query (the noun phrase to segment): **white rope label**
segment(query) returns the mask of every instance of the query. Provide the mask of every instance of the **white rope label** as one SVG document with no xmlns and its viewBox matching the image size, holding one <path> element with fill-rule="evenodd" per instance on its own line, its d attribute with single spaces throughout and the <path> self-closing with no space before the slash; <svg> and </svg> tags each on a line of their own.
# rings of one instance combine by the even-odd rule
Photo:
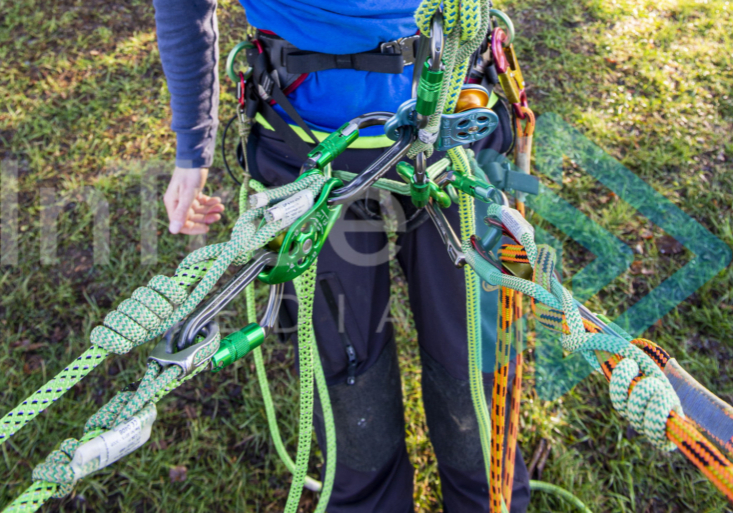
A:
<svg viewBox="0 0 733 513">
<path fill-rule="evenodd" d="M 284 200 L 267 210 L 265 214 L 265 218 L 267 222 L 273 222 L 278 220 L 282 220 L 282 228 L 288 227 L 292 224 L 310 209 L 314 203 L 314 197 L 313 192 L 309 189 L 305 189 Z"/>
<path fill-rule="evenodd" d="M 106 467 L 142 446 L 149 440 L 153 423 L 158 415 L 155 405 L 151 403 L 127 421 L 83 444 L 78 447 L 70 464 L 74 474 L 75 481 L 101 468 Z"/>
<path fill-rule="evenodd" d="M 534 229 L 518 211 L 505 206 L 502 206 L 501 220 L 508 230 L 519 240 L 523 234 L 528 233 L 534 238 Z"/>
</svg>

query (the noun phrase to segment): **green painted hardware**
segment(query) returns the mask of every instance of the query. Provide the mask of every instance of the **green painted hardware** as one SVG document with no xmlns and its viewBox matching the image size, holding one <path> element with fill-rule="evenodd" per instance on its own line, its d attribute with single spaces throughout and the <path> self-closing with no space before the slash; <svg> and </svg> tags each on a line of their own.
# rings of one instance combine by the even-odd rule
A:
<svg viewBox="0 0 733 513">
<path fill-rule="evenodd" d="M 358 128 L 354 127 L 348 132 L 346 130 L 350 123 L 346 123 L 332 133 L 308 154 L 308 158 L 313 160 L 317 169 L 322 169 L 342 153 L 354 141 L 359 137 L 359 132 Z"/>
<path fill-rule="evenodd" d="M 406 162 L 399 162 L 396 167 L 397 172 L 404 180 L 410 184 L 410 191 L 413 204 L 418 208 L 426 207 L 429 196 L 433 198 L 441 208 L 448 208 L 451 204 L 451 200 L 447 193 L 431 180 L 429 180 L 424 184 L 419 184 L 415 182 L 414 167 Z"/>
<path fill-rule="evenodd" d="M 255 47 L 250 41 L 242 41 L 235 46 L 230 52 L 227 58 L 225 70 L 228 76 L 235 84 L 238 84 L 240 79 L 239 74 L 234 71 L 234 65 L 239 52 L 244 49 L 250 49 Z M 246 80 L 251 76 L 252 70 L 248 65 L 244 74 Z"/>
<path fill-rule="evenodd" d="M 508 40 L 507 44 L 512 44 L 514 40 L 515 36 L 515 29 L 512 21 L 507 14 L 500 10 L 491 8 L 490 10 L 490 14 L 498 18 L 505 26 L 507 30 Z"/>
<path fill-rule="evenodd" d="M 422 183 L 420 184 L 415 182 L 415 177 L 414 174 L 410 181 L 410 188 L 412 201 L 414 205 L 418 208 L 423 208 L 427 205 L 429 197 L 430 197 L 429 182 Z"/>
<path fill-rule="evenodd" d="M 330 209 L 327 200 L 332 190 L 343 185 L 343 181 L 333 178 L 325 183 L 320 196 L 312 208 L 290 227 L 279 250 L 277 261 L 273 267 L 260 273 L 259 280 L 269 284 L 276 284 L 289 281 L 303 274 L 315 261 L 341 211 L 342 204 Z"/>
<path fill-rule="evenodd" d="M 467 176 L 460 172 L 452 171 L 449 179 L 452 185 L 466 194 L 479 200 L 486 203 L 491 203 L 495 202 L 494 198 L 497 192 L 497 189 L 491 185 L 481 180 L 474 177 Z"/>
<path fill-rule="evenodd" d="M 251 323 L 240 330 L 229 335 L 221 341 L 219 349 L 212 358 L 213 372 L 218 372 L 227 366 L 232 364 L 246 355 L 255 348 L 260 346 L 263 342 L 265 338 L 265 330 L 258 323 Z"/>
<path fill-rule="evenodd" d="M 424 64 L 418 87 L 417 96 L 416 111 L 423 116 L 429 116 L 435 113 L 439 101 L 443 78 L 445 71 L 440 69 L 436 70 L 432 69 L 428 60 Z"/>
</svg>

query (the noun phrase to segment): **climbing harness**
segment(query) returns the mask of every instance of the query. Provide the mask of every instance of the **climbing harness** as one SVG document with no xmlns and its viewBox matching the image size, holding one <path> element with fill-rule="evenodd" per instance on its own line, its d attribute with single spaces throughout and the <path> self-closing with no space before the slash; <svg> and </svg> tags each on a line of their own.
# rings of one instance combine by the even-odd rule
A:
<svg viewBox="0 0 733 513">
<path fill-rule="evenodd" d="M 559 334 L 563 350 L 580 354 L 609 380 L 613 407 L 661 450 L 677 447 L 732 501 L 733 471 L 727 457 L 711 441 L 733 454 L 733 409 L 694 381 L 665 351 L 645 339 L 634 339 L 613 323 L 579 304 L 556 277 L 554 250 L 535 243 L 534 229 L 524 218 L 524 195 L 538 193 L 537 179 L 529 174 L 535 117 L 527 102 L 524 82 L 512 45 L 515 30 L 508 16 L 479 0 L 445 1 L 440 11 L 440 2 L 424 1 L 414 15 L 421 34 L 385 43 L 372 52 L 342 56 L 300 51 L 273 34 L 259 32 L 256 39 L 238 44 L 227 59 L 227 74 L 238 86 L 236 119 L 239 134 L 238 159 L 245 172 L 242 181 L 231 175 L 240 185 L 240 215 L 228 242 L 197 249 L 182 261 L 173 277 L 157 276 L 106 316 L 103 325 L 92 330 L 90 348 L 48 383 L 0 420 L 0 445 L 70 389 L 112 353 L 121 354 L 156 338 L 142 380 L 132 389 L 124 389 L 87 421 L 82 438 L 66 440 L 33 470 L 33 484 L 4 511 L 35 512 L 48 498 L 66 496 L 80 479 L 138 449 L 149 439 L 158 401 L 175 388 L 209 368 L 215 373 L 252 353 L 276 452 L 294 476 L 284 511 L 296 512 L 303 487 L 322 493 L 316 511 L 325 512 L 335 477 L 336 446 L 333 414 L 313 330 L 312 313 L 318 255 L 342 210 L 374 186 L 406 197 L 431 219 L 454 266 L 463 268 L 467 294 L 467 321 L 470 393 L 477 418 L 492 512 L 507 512 L 511 506 L 522 381 L 522 337 L 523 297 L 528 295 L 536 321 Z M 376 112 L 357 117 L 325 137 L 316 137 L 285 99 L 298 74 L 347 65 L 356 69 L 402 70 L 404 64 L 415 63 L 413 98 L 403 103 L 396 113 Z M 298 353 L 300 388 L 300 418 L 295 462 L 282 443 L 267 381 L 261 346 L 276 323 L 285 282 L 293 280 L 299 300 Z M 292 183 L 268 190 L 247 175 L 246 144 L 253 121 L 260 115 L 300 151 L 304 161 L 299 177 Z M 502 122 L 493 107 L 497 97 L 480 83 L 501 86 L 515 116 L 515 167 L 489 160 L 463 147 L 496 131 Z M 480 279 L 500 288 L 495 373 L 490 411 L 483 387 L 479 299 Z M 392 145 L 359 175 L 331 169 L 333 161 L 348 148 L 358 147 L 361 129 L 381 124 Z M 323 483 L 307 476 L 315 390 L 320 398 L 326 433 L 325 470 Z M 217 314 L 244 291 L 249 325 L 222 339 L 216 320 Z M 263 318 L 255 319 L 254 280 L 268 284 L 271 290 Z M 556 494 L 583 511 L 589 510 L 571 494 L 550 484 L 531 481 L 531 488 Z M 480 238 L 475 235 L 475 200 L 487 204 L 487 233 Z M 310 146 L 271 108 L 270 99 L 281 105 L 309 139 Z M 460 234 L 456 234 L 442 211 L 457 202 L 460 215 Z M 216 283 L 231 265 L 240 266 L 233 279 L 212 293 Z M 234 72 L 236 56 L 245 49 L 251 69 Z M 425 160 L 437 149 L 448 156 L 428 167 Z M 508 384 L 512 347 L 516 352 L 513 385 Z M 403 183 L 383 178 L 394 165 Z M 273 48 L 280 48 L 278 60 L 273 62 Z M 493 251 L 503 237 L 510 242 Z M 495 17 L 507 30 L 494 26 Z"/>
</svg>

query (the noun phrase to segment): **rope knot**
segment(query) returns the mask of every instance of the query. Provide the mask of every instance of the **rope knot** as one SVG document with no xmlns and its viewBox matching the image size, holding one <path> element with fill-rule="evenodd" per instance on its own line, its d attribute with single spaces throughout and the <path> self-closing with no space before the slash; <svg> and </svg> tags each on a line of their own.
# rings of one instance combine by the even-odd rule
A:
<svg viewBox="0 0 733 513">
<path fill-rule="evenodd" d="M 521 244 L 517 245 L 504 245 L 500 252 L 501 261 L 518 264 L 532 267 L 532 282 L 513 276 L 507 276 L 492 270 L 492 274 L 485 277 L 491 280 L 496 278 L 495 283 L 531 295 L 534 312 L 539 323 L 552 330 L 562 333 L 561 344 L 566 351 L 581 353 L 593 368 L 606 372 L 610 379 L 610 394 L 613 405 L 639 432 L 647 436 L 654 445 L 663 450 L 671 450 L 675 445 L 667 439 L 667 421 L 672 412 L 683 415 L 680 399 L 660 367 L 641 349 L 631 341 L 632 337 L 611 323 L 614 334 L 605 333 L 590 320 L 581 316 L 580 308 L 568 290 L 563 287 L 555 273 L 555 252 L 548 246 L 535 244 L 533 231 L 517 212 L 504 206 L 489 205 L 489 215 L 496 216 Z M 617 355 L 601 366 L 596 355 L 597 350 Z M 476 259 L 471 249 L 466 248 L 469 265 L 486 265 Z"/>
<path fill-rule="evenodd" d="M 176 306 L 182 304 L 187 295 L 185 284 L 177 279 L 164 276 L 156 276 L 150 280 L 147 286 L 136 289 L 131 298 L 124 301 L 113 311 L 106 315 L 103 325 L 95 327 L 91 334 L 90 339 L 92 343 L 116 354 L 125 354 L 135 347 L 150 340 L 159 327 L 171 314 Z"/>
<path fill-rule="evenodd" d="M 616 365 L 611 375 L 610 388 L 610 395 L 614 408 L 623 416 L 628 419 L 636 430 L 646 435 L 655 446 L 663 450 L 673 450 L 676 446 L 666 438 L 666 421 L 673 410 L 682 415 L 682 410 L 679 398 L 668 383 L 653 376 L 645 376 L 640 370 L 639 364 L 631 357 L 626 357 Z"/>
<path fill-rule="evenodd" d="M 35 481 L 44 481 L 54 483 L 58 485 L 57 491 L 53 494 L 53 498 L 62 498 L 72 492 L 75 479 L 74 473 L 70 465 L 73 456 L 80 443 L 75 439 L 71 438 L 65 440 L 61 445 L 59 449 L 51 452 L 43 463 L 36 466 L 32 473 L 32 479 Z"/>
</svg>

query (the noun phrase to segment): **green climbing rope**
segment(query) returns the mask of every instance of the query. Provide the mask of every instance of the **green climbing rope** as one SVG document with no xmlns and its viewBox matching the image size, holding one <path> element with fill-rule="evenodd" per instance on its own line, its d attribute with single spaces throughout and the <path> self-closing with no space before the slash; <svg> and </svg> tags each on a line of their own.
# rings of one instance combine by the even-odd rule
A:
<svg viewBox="0 0 733 513">
<path fill-rule="evenodd" d="M 616 336 L 603 333 L 587 333 L 577 304 L 568 290 L 562 286 L 554 272 L 554 252 L 549 248 L 535 245 L 533 228 L 517 211 L 506 206 L 493 204 L 488 207 L 488 214 L 500 221 L 524 247 L 529 262 L 533 269 L 537 283 L 504 274 L 477 254 L 469 242 L 464 241 L 463 248 L 467 262 L 489 284 L 511 288 L 521 292 L 554 309 L 565 318 L 569 332 L 560 339 L 563 348 L 568 351 L 581 353 L 596 370 L 600 367 L 595 355 L 595 351 L 603 351 L 625 357 L 613 370 L 610 387 L 610 394 L 613 405 L 640 432 L 644 433 L 653 444 L 663 450 L 670 450 L 675 446 L 666 437 L 667 421 L 672 410 L 682 415 L 680 400 L 666 376 L 647 354 L 630 342 L 630 337 Z M 629 395 L 630 385 L 639 375 L 642 370 L 643 376 Z"/>
<path fill-rule="evenodd" d="M 312 359 L 313 373 L 324 418 L 326 437 L 325 465 L 326 469 L 323 484 L 309 476 L 305 475 L 302 486 L 321 493 L 315 513 L 323 513 L 329 501 L 335 476 L 336 450 L 335 425 L 327 386 L 319 355 L 311 320 L 304 328 L 302 321 L 306 319 L 299 310 L 298 317 L 301 321 L 298 333 L 299 345 L 303 339 L 311 348 L 313 355 Z M 261 347 L 257 347 L 253 352 L 256 370 L 265 407 L 269 430 L 277 452 L 286 468 L 295 476 L 297 468 L 287 452 L 282 441 L 270 392 Z M 314 290 L 308 290 L 309 286 L 314 287 L 314 276 L 311 276 L 312 285 L 300 277 L 294 280 L 298 305 L 312 303 Z M 254 283 L 245 288 L 245 295 L 248 323 L 257 322 L 255 308 Z M 256 180 L 248 179 L 241 188 L 239 202 L 241 210 L 248 206 L 247 191 L 248 185 L 256 192 L 263 192 L 267 189 Z M 296 460 L 308 460 L 308 454 L 301 454 L 303 446 L 299 444 Z M 302 412 L 299 434 L 312 431 L 309 425 L 304 428 Z M 306 273 L 314 274 L 317 266 L 317 260 Z M 303 363 L 299 360 L 301 371 L 301 384 L 305 378 L 303 374 Z M 291 487 L 291 492 L 297 485 L 295 478 Z M 309 415 L 312 419 L 312 402 Z"/>
<path fill-rule="evenodd" d="M 559 496 L 568 503 L 574 506 L 582 513 L 592 513 L 590 509 L 579 499 L 575 496 L 561 487 L 547 483 L 542 481 L 530 480 L 530 489 L 533 491 L 540 491 Z"/>
<path fill-rule="evenodd" d="M 425 131 L 434 135 L 439 129 L 441 113 L 453 113 L 465 78 L 470 57 L 480 45 L 489 27 L 490 19 L 488 3 L 475 0 L 461 3 L 459 12 L 457 1 L 445 2 L 443 7 L 445 40 L 443 63 L 446 69 L 436 114 L 430 117 Z M 470 391 L 477 418 L 487 481 L 491 480 L 490 463 L 491 428 L 489 412 L 483 384 L 481 369 L 481 339 L 479 301 L 480 281 L 474 270 L 467 266 L 464 268 L 466 287 L 466 296 Z M 475 232 L 475 218 L 473 198 L 461 192 L 459 198 L 460 230 L 461 238 L 466 243 Z M 422 2 L 415 16 L 418 27 L 423 33 L 429 33 L 439 3 L 427 0 Z M 461 146 L 448 151 L 448 155 L 455 171 L 470 175 L 471 169 L 466 152 Z M 413 156 L 420 152 L 432 153 L 432 145 L 417 140 L 408 154 Z M 453 30 L 458 22 L 459 30 Z"/>
<path fill-rule="evenodd" d="M 68 439 L 63 442 L 58 450 L 53 451 L 44 461 L 33 470 L 33 483 L 3 511 L 7 513 L 31 513 L 37 511 L 47 499 L 64 497 L 71 492 L 74 484 L 79 478 L 71 463 L 78 448 L 97 437 L 125 423 L 133 417 L 148 409 L 148 416 L 154 418 L 155 404 L 171 391 L 203 370 L 203 366 L 197 368 L 183 379 L 179 379 L 181 368 L 174 366 L 164 370 L 156 362 L 149 362 L 147 370 L 136 392 L 124 391 L 119 393 L 89 419 L 84 428 L 85 434 L 80 440 Z M 201 355 L 202 360 L 217 351 L 219 341 L 218 337 L 213 340 L 210 353 Z M 90 471 L 97 470 L 91 467 Z"/>
</svg>

